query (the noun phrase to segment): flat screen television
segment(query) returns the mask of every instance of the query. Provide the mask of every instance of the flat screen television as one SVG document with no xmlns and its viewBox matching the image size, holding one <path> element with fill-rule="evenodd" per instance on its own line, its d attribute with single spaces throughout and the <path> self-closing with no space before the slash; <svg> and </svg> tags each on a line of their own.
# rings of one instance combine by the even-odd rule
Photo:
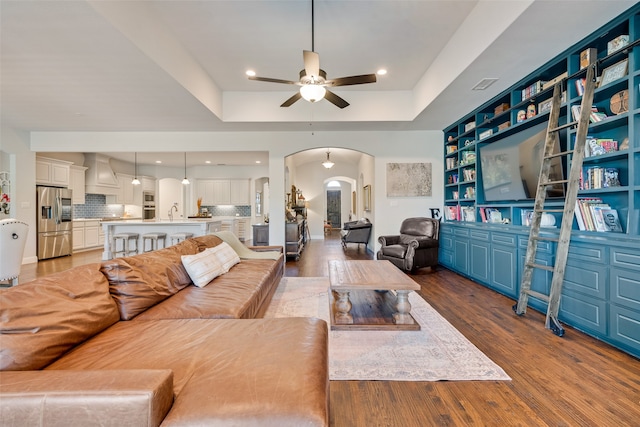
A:
<svg viewBox="0 0 640 427">
<path fill-rule="evenodd" d="M 484 200 L 488 202 L 493 201 L 515 201 L 535 198 L 539 174 L 542 162 L 546 135 L 547 123 L 544 122 L 507 137 L 499 141 L 480 147 L 480 157 Z M 552 159 L 550 171 L 550 181 L 563 180 L 563 169 L 560 156 Z M 547 197 L 564 197 L 564 185 L 547 186 Z M 559 152 L 559 146 L 555 146 L 554 152 Z"/>
</svg>

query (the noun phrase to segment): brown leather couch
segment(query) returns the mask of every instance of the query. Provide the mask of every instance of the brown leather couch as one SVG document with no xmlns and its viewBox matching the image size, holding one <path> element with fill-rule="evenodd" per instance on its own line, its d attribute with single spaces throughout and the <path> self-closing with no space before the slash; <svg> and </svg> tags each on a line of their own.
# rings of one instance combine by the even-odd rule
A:
<svg viewBox="0 0 640 427">
<path fill-rule="evenodd" d="M 0 291 L 0 426 L 48 425 L 117 426 L 210 426 L 328 426 L 328 331 L 325 321 L 309 318 L 258 319 L 264 312 L 283 273 L 284 255 L 275 260 L 244 260 L 203 288 L 195 288 L 180 261 L 180 256 L 194 253 L 221 242 L 216 236 L 204 236 L 154 252 L 78 267 Z"/>
</svg>

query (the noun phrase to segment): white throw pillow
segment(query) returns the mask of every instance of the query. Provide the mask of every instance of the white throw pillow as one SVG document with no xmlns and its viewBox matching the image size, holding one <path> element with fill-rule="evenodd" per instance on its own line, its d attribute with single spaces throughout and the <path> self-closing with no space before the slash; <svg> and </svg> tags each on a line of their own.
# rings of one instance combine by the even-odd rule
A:
<svg viewBox="0 0 640 427">
<path fill-rule="evenodd" d="M 222 242 L 222 243 L 212 248 L 206 249 L 212 251 L 215 255 L 223 267 L 223 273 L 228 272 L 232 267 L 240 262 L 240 257 L 227 242 Z"/>
<path fill-rule="evenodd" d="M 185 255 L 181 256 L 182 263 L 194 284 L 201 288 L 205 286 L 218 276 L 225 273 L 228 269 L 226 270 L 216 254 L 212 250 L 216 248 L 208 248 L 202 252 L 192 255 Z"/>
</svg>

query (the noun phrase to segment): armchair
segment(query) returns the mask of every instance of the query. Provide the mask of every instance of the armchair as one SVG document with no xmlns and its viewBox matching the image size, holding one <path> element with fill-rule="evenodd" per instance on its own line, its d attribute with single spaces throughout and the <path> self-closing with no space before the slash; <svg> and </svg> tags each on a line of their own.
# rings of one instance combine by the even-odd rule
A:
<svg viewBox="0 0 640 427">
<path fill-rule="evenodd" d="M 364 218 L 363 219 L 356 221 L 345 222 L 342 230 L 341 231 L 341 240 L 343 248 L 346 249 L 347 243 L 357 243 L 359 249 L 359 244 L 363 243 L 366 247 L 370 237 L 372 226 L 368 219 Z"/>
<path fill-rule="evenodd" d="M 439 221 L 431 218 L 418 217 L 405 219 L 402 223 L 400 230 L 400 235 L 379 236 L 378 241 L 382 246 L 377 253 L 377 259 L 390 261 L 399 268 L 405 271 L 412 272 L 419 268 L 426 267 L 435 267 L 438 262 L 439 232 Z"/>
</svg>

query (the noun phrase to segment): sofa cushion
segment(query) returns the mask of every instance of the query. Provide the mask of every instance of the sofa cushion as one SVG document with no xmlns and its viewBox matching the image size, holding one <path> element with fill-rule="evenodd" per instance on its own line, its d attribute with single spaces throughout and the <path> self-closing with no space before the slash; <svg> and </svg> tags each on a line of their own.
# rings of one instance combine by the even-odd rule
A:
<svg viewBox="0 0 640 427">
<path fill-rule="evenodd" d="M 262 316 L 268 306 L 271 299 L 283 274 L 284 266 L 284 256 L 283 253 L 278 261 L 269 260 L 244 260 L 232 268 L 229 272 L 214 279 L 213 283 L 203 288 L 188 286 L 170 298 L 165 300 L 137 316 L 135 320 L 148 320 L 173 318 L 177 319 L 204 318 L 239 318 L 248 319 Z"/>
<path fill-rule="evenodd" d="M 221 274 L 225 273 L 225 268 L 214 252 L 217 248 L 209 248 L 204 251 L 193 255 L 182 255 L 181 257 L 182 263 L 194 284 L 195 285 L 201 288 L 207 285 L 215 278 Z"/>
<path fill-rule="evenodd" d="M 0 426 L 146 426 L 151 427 L 160 425 L 173 404 L 173 374 L 171 370 L 100 370 L 96 371 L 84 370 L 74 372 L 49 370 L 0 372 Z"/>
<path fill-rule="evenodd" d="M 110 291 L 117 304 L 121 320 L 129 320 L 150 307 L 176 293 L 191 283 L 191 279 L 181 261 L 181 256 L 195 254 L 199 249 L 198 244 L 188 239 L 175 245 L 159 250 L 128 257 L 114 259 L 103 262 L 101 270 L 107 278 L 109 282 Z"/>
<path fill-rule="evenodd" d="M 384 255 L 389 256 L 396 258 L 404 259 L 405 258 L 408 246 L 407 245 L 403 245 L 397 244 L 399 245 L 394 245 L 382 246 L 381 251 Z"/>
<path fill-rule="evenodd" d="M 212 234 L 207 234 L 209 235 L 200 236 L 189 239 L 188 240 L 196 244 L 198 248 L 198 252 L 201 252 L 208 248 L 214 247 L 222 243 L 223 240 L 217 236 Z"/>
<path fill-rule="evenodd" d="M 328 426 L 328 332 L 326 322 L 310 318 L 273 318 L 244 320 L 212 319 L 168 320 L 120 322 L 71 352 L 46 369 L 53 370 L 171 369 L 174 374 L 174 403 L 162 426 L 211 426 L 215 425 L 254 426 Z"/>
<path fill-rule="evenodd" d="M 10 288 L 0 293 L 0 370 L 31 370 L 43 368 L 72 348 L 117 322 L 119 318 L 116 304 L 109 294 L 109 284 L 100 270 L 100 264 L 96 263 L 77 267 Z"/>
</svg>

